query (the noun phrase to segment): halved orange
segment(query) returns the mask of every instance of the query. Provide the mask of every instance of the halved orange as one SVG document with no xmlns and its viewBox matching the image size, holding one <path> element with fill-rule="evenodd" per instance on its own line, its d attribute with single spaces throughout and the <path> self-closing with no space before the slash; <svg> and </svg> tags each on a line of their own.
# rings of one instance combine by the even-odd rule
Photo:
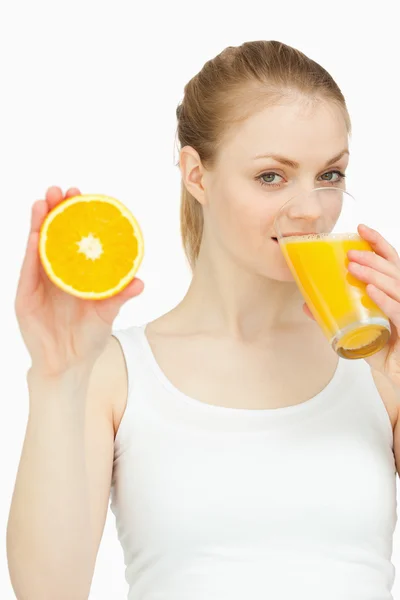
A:
<svg viewBox="0 0 400 600">
<path fill-rule="evenodd" d="M 123 203 L 109 196 L 87 194 L 66 199 L 49 212 L 41 227 L 39 245 L 40 258 L 46 273 L 52 282 L 67 293 L 85 299 L 98 300 L 108 298 L 117 294 L 133 280 L 143 258 L 144 249 L 142 232 L 135 218 Z"/>
</svg>

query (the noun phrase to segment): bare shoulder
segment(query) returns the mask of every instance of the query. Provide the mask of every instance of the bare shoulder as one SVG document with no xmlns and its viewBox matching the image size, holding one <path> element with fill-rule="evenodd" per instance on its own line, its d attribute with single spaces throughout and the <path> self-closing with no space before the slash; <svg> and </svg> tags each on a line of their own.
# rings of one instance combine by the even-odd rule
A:
<svg viewBox="0 0 400 600">
<path fill-rule="evenodd" d="M 114 436 L 119 424 L 118 415 L 122 415 L 126 405 L 128 385 L 126 366 L 123 352 L 119 342 L 112 334 L 107 345 L 95 364 L 90 378 L 88 398 L 88 410 L 91 412 L 101 412 L 103 417 L 113 424 Z"/>
<path fill-rule="evenodd" d="M 92 519 L 93 541 L 93 546 L 96 556 L 104 528 L 108 505 L 113 465 L 114 446 L 113 405 L 116 398 L 122 403 L 125 387 L 124 359 L 117 340 L 111 336 L 105 348 L 94 364 L 88 383 L 86 410 L 85 439 L 85 450 L 89 500 Z"/>
<path fill-rule="evenodd" d="M 398 421 L 400 401 L 400 396 L 399 394 L 385 376 L 376 371 L 372 370 L 371 372 L 377 389 L 385 406 L 391 421 L 393 429 L 394 431 Z"/>
<path fill-rule="evenodd" d="M 400 405 L 400 392 L 394 388 L 394 387 L 382 374 L 372 371 L 372 372 L 376 386 L 387 409 L 390 417 L 392 415 L 391 419 L 393 427 L 393 436 L 394 453 L 397 471 L 400 476 L 400 421 L 399 417 Z"/>
</svg>

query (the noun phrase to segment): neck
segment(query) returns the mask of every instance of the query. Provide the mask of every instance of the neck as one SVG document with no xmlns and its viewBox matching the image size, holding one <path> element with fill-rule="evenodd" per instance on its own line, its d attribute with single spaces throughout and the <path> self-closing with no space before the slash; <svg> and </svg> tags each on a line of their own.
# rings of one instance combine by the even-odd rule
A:
<svg viewBox="0 0 400 600">
<path fill-rule="evenodd" d="M 210 252 L 206 246 L 202 245 L 187 294 L 177 309 L 180 321 L 189 324 L 195 324 L 203 330 L 218 331 L 239 339 L 249 340 L 271 334 L 286 324 L 307 320 L 302 310 L 303 302 L 299 291 L 294 282 L 280 282 L 252 272 L 240 265 L 224 252 Z"/>
</svg>

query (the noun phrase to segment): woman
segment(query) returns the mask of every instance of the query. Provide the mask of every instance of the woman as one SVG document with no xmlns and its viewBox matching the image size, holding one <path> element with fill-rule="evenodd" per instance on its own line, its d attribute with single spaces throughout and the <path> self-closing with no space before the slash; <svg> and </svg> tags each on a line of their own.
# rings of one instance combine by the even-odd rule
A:
<svg viewBox="0 0 400 600">
<path fill-rule="evenodd" d="M 400 269 L 398 253 L 375 231 L 360 225 L 359 234 L 371 243 L 376 254 L 351 252 L 349 270 L 368 285 L 368 293 L 391 319 L 393 334 L 388 346 L 367 360 L 338 360 L 304 304 L 296 285 L 288 277 L 273 225 L 278 210 L 288 198 L 315 187 L 345 187 L 350 121 L 343 95 L 327 71 L 302 53 L 281 43 L 260 41 L 226 49 L 189 82 L 177 111 L 182 181 L 182 230 L 184 246 L 194 273 L 187 295 L 175 309 L 148 325 L 114 332 L 112 325 L 123 303 L 142 292 L 143 284 L 138 278 L 116 298 L 96 303 L 78 300 L 56 289 L 44 275 L 37 257 L 38 228 L 49 210 L 64 198 L 60 188 L 49 188 L 45 200 L 33 204 L 31 231 L 16 298 L 16 314 L 33 363 L 28 374 L 30 412 L 8 526 L 8 555 L 12 582 L 18 598 L 87 599 L 111 490 L 120 541 L 124 549 L 130 600 L 266 599 L 383 600 L 391 598 L 394 572 L 390 549 L 396 520 L 396 457 L 400 452 L 399 435 L 396 430 L 400 384 Z M 81 193 L 71 188 L 65 197 Z"/>
</svg>

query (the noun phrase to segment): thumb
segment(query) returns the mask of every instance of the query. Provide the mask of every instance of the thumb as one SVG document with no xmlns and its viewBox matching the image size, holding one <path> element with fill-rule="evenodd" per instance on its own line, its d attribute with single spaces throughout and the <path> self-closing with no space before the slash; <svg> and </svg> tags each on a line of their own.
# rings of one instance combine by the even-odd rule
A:
<svg viewBox="0 0 400 600">
<path fill-rule="evenodd" d="M 142 280 L 135 278 L 119 293 L 112 297 L 102 301 L 98 307 L 98 314 L 106 321 L 112 323 L 118 314 L 123 305 L 129 300 L 141 294 L 144 288 L 144 284 Z"/>
<path fill-rule="evenodd" d="M 139 295 L 143 292 L 144 288 L 144 283 L 140 278 L 135 278 L 115 297 L 115 301 L 121 306 L 130 299 Z"/>
<path fill-rule="evenodd" d="M 303 305 L 303 310 L 306 315 L 313 320 L 315 320 L 315 319 L 310 310 L 307 304 L 305 302 Z"/>
</svg>

